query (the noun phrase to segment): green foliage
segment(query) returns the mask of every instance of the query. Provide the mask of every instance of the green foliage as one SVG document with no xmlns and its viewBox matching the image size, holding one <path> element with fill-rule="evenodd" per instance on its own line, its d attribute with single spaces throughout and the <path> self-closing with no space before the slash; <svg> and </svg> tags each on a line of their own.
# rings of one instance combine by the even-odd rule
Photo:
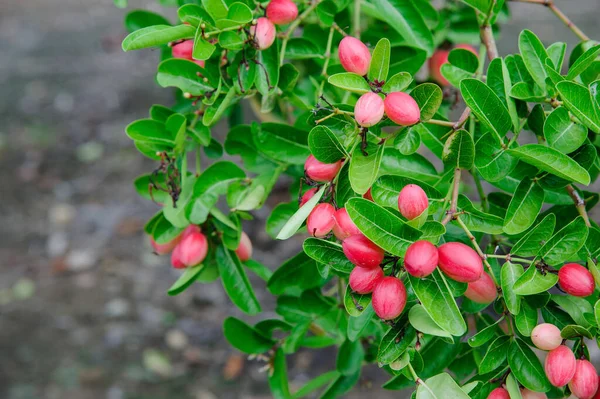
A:
<svg viewBox="0 0 600 399">
<path fill-rule="evenodd" d="M 184 229 L 197 224 L 208 241 L 207 255 L 200 263 L 184 270 L 167 291 L 170 296 L 219 279 L 226 294 L 242 313 L 254 317 L 262 308 L 246 270 L 265 280 L 268 293 L 277 297 L 276 316 L 253 324 L 230 316 L 223 323 L 223 334 L 233 348 L 267 361 L 267 381 L 274 398 L 342 397 L 357 385 L 364 365 L 375 362 L 389 378 L 382 388 L 393 390 L 412 388 L 415 398 L 486 398 L 493 388 L 503 385 L 513 399 L 520 398 L 521 386 L 559 398 L 570 395 L 570 390 L 552 388 L 529 337 L 539 320 L 556 325 L 577 356 L 589 357 L 584 340 L 600 340 L 600 290 L 585 298 L 559 294 L 558 272 L 565 262 L 584 264 L 599 285 L 600 227 L 587 214 L 599 201 L 598 194 L 584 189 L 597 181 L 600 170 L 600 45 L 569 24 L 582 41 L 569 54 L 565 42 L 549 44 L 526 28 L 518 37 L 518 54 L 497 53 L 494 37 L 510 14 L 507 1 L 480 0 L 432 2 L 424 0 L 298 1 L 299 19 L 279 27 L 273 45 L 258 51 L 252 31 L 263 10 L 250 1 L 185 0 L 160 3 L 179 4 L 176 23 L 157 13 L 133 9 L 125 18 L 124 51 L 159 47 L 156 83 L 177 93 L 171 106 L 153 105 L 148 117 L 130 123 L 124 130 L 137 149 L 157 165 L 134 181 L 135 191 L 161 208 L 143 228 L 157 246 L 180 245 Z M 272 239 L 286 240 L 306 232 L 307 218 L 320 202 L 344 208 L 360 232 L 386 253 L 381 265 L 384 275 L 400 278 L 407 288 L 405 308 L 395 320 L 380 321 L 374 294 L 355 292 L 348 280 L 354 267 L 343 246 L 332 234 L 304 239 L 302 250 L 273 271 L 252 259 L 241 259 L 242 227 L 266 201 L 274 205 L 264 227 Z M 454 281 L 438 268 L 422 279 L 408 274 L 404 261 L 408 247 L 420 239 L 436 244 L 459 241 L 474 248 L 499 295 L 490 303 L 475 303 L 469 284 Z M 393 91 L 409 93 L 421 112 L 417 124 L 399 127 L 385 116 L 371 127 L 360 127 L 354 117 L 354 106 L 361 95 L 370 91 L 384 98 Z M 287 357 L 302 348 L 313 350 L 337 346 L 334 368 L 294 391 L 288 383 Z M 337 48 L 345 34 L 358 37 L 370 46 L 371 62 L 364 76 L 343 70 Z M 428 198 L 428 209 L 410 221 L 398 211 L 398 193 L 409 184 L 419 185 Z M 340 163 L 339 171 L 330 180 L 317 182 L 305 177 L 303 166 L 310 154 L 323 164 Z M 438 50 L 448 51 L 444 65 L 430 65 L 430 80 L 417 73 Z M 174 59 L 170 47 L 189 39 L 190 56 Z M 291 185 L 290 196 L 270 195 L 279 181 Z M 225 120 L 230 128 L 224 141 L 214 128 Z M 454 45 L 480 42 L 479 55 Z M 310 188 L 315 194 L 299 208 L 297 199 Z M 248 107 L 257 121 L 244 125 Z M 114 0 L 116 7 L 127 8 L 127 0 Z M 432 82 L 447 79 L 448 88 Z"/>
</svg>

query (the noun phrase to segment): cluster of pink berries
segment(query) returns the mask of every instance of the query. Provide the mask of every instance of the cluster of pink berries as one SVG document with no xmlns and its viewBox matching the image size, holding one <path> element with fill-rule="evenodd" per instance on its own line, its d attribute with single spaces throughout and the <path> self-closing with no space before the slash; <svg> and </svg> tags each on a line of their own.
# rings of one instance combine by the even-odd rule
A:
<svg viewBox="0 0 600 399">
<path fill-rule="evenodd" d="M 409 126 L 418 123 L 420 119 L 420 110 L 418 105 L 414 99 L 408 94 L 401 92 L 395 92 L 384 94 L 386 99 L 382 99 L 380 95 L 373 92 L 369 92 L 362 95 L 355 105 L 354 114 L 357 123 L 363 127 L 369 127 L 375 125 L 381 121 L 384 115 L 397 124 L 403 126 Z M 342 65 L 345 70 L 362 76 L 366 75 L 369 69 L 371 61 L 371 53 L 365 44 L 359 40 L 353 37 L 347 36 L 339 43 L 339 58 Z"/>
<path fill-rule="evenodd" d="M 198 265 L 202 263 L 206 257 L 209 248 L 209 244 L 207 238 L 201 231 L 200 227 L 196 225 L 188 225 L 177 237 L 165 244 L 159 244 L 150 235 L 150 242 L 156 254 L 163 255 L 171 253 L 171 263 L 174 268 L 181 269 Z M 235 252 L 241 261 L 246 261 L 250 259 L 252 254 L 252 244 L 247 234 L 242 231 L 239 245 Z"/>
<path fill-rule="evenodd" d="M 377 315 L 384 320 L 394 319 L 401 314 L 406 303 L 406 290 L 402 281 L 394 276 L 385 277 L 383 270 L 380 266 L 384 259 L 385 252 L 363 235 L 350 218 L 345 208 L 335 209 L 330 203 L 320 203 L 312 210 L 307 220 L 308 233 L 321 239 L 331 232 L 341 241 L 345 256 L 356 266 L 350 274 L 349 284 L 353 291 L 362 294 L 372 293 L 372 305 Z M 422 278 L 431 274 L 437 266 L 449 277 L 457 281 L 469 283 L 465 293 L 466 297 L 478 303 L 489 303 L 495 300 L 498 291 L 491 277 L 484 272 L 481 257 L 469 246 L 456 242 L 445 243 L 438 248 L 429 241 L 419 240 L 410 245 L 404 257 L 404 269 L 412 276 Z M 409 184 L 402 189 L 398 196 L 398 208 L 402 216 L 409 220 L 414 220 L 428 210 L 429 201 L 425 191 L 417 185 Z M 336 175 L 342 164 L 341 160 L 333 164 L 326 164 L 317 160 L 311 155 L 305 163 L 305 173 L 308 178 L 317 182 L 331 181 Z M 300 206 L 304 205 L 316 192 L 316 187 L 307 191 L 302 198 Z"/>
<path fill-rule="evenodd" d="M 546 375 L 551 384 L 556 387 L 562 387 L 568 384 L 570 390 L 574 397 L 581 399 L 600 399 L 599 384 L 599 377 L 593 365 L 586 359 L 576 359 L 574 354 L 570 348 L 563 344 L 560 330 L 554 324 L 544 323 L 536 326 L 532 331 L 531 339 L 535 346 L 541 350 L 549 351 L 546 357 L 544 367 Z M 487 399 L 502 399 L 509 398 L 508 392 L 503 387 L 494 389 Z M 522 394 L 523 399 L 537 399 L 548 398 L 545 394 L 523 389 Z"/>
<path fill-rule="evenodd" d="M 432 79 L 442 86 L 446 86 L 450 84 L 447 79 L 443 77 L 441 73 L 441 69 L 442 65 L 447 64 L 450 50 L 444 49 L 437 49 L 434 53 L 430 59 L 429 57 L 428 64 L 429 72 Z M 466 44 L 460 44 L 455 46 L 455 48 L 467 50 L 473 53 L 473 54 L 478 55 L 477 50 L 470 45 Z"/>
<path fill-rule="evenodd" d="M 262 17 L 258 18 L 255 25 L 250 28 L 250 35 L 256 48 L 260 50 L 264 50 L 270 47 L 274 42 L 276 35 L 276 30 L 275 25 L 282 25 L 289 24 L 297 18 L 298 14 L 298 9 L 295 3 L 290 0 L 271 0 L 266 8 L 266 17 Z"/>
<path fill-rule="evenodd" d="M 203 68 L 205 65 L 205 60 L 196 60 L 192 57 L 194 41 L 192 40 L 185 40 L 172 46 L 172 56 L 175 58 L 186 59 L 194 62 Z"/>
</svg>

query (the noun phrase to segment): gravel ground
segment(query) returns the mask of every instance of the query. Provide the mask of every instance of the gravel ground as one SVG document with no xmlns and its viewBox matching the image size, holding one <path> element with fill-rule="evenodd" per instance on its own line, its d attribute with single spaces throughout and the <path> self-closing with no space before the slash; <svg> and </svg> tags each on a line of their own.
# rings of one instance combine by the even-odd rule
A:
<svg viewBox="0 0 600 399">
<path fill-rule="evenodd" d="M 9 399 L 54 398 L 72 399 L 227 398 L 270 398 L 259 364 L 247 360 L 228 346 L 221 334 L 222 319 L 229 315 L 242 316 L 230 304 L 219 284 L 198 285 L 178 297 L 167 297 L 164 293 L 178 275 L 168 265 L 168 259 L 153 257 L 141 231 L 144 221 L 157 210 L 154 205 L 137 197 L 131 183 L 136 176 L 154 169 L 151 162 L 139 156 L 122 130 L 133 119 L 145 117 L 151 104 L 170 104 L 171 94 L 153 83 L 157 55 L 151 51 L 122 54 L 119 46 L 125 32 L 122 26 L 123 11 L 113 7 L 110 0 L 3 0 L 0 9 L 0 147 L 0 330 L 0 397 Z M 500 45 L 501 51 L 515 51 L 519 29 L 526 25 L 542 37 L 576 44 L 574 36 L 541 7 L 518 3 L 513 7 L 515 18 L 505 29 Z M 273 268 L 300 248 L 300 239 L 276 244 L 263 233 L 267 209 L 256 212 L 256 221 L 246 226 L 257 248 L 256 259 Z M 335 351 L 304 352 L 289 360 L 290 376 L 295 386 L 319 372 L 335 367 Z M 589 35 L 598 37 L 599 0 L 576 0 L 577 7 L 567 7 L 568 1 L 558 2 Z M 384 399 L 399 395 L 377 388 L 386 377 L 374 367 L 367 369 L 359 390 L 347 397 L 356 398 L 369 394 Z M 252 281 L 266 310 L 262 318 L 274 315 L 272 299 L 265 293 L 264 282 Z M 158 9 L 151 0 L 136 0 L 131 6 Z M 282 194 L 275 194 L 269 205 L 276 203 Z"/>
</svg>

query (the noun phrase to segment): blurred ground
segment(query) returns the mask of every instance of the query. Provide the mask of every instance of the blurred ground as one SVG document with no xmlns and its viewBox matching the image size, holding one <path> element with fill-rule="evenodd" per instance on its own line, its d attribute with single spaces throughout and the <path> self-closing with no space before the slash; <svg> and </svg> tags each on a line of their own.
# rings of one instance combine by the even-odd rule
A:
<svg viewBox="0 0 600 399">
<path fill-rule="evenodd" d="M 170 104 L 170 92 L 153 84 L 157 56 L 150 51 L 122 54 L 119 44 L 125 32 L 122 26 L 124 11 L 114 8 L 110 0 L 1 0 L 0 13 L 0 216 L 0 397 L 10 399 L 56 398 L 73 399 L 157 399 L 270 398 L 259 364 L 245 360 L 225 342 L 221 332 L 222 319 L 231 314 L 240 316 L 223 294 L 220 284 L 198 285 L 174 299 L 164 293 L 178 275 L 168 266 L 168 259 L 153 256 L 141 231 L 144 221 L 157 210 L 153 204 L 138 198 L 132 186 L 133 178 L 154 168 L 151 162 L 139 156 L 122 130 L 129 121 L 146 116 L 150 104 Z M 576 38 L 544 8 L 526 4 L 513 5 L 515 19 L 505 29 L 500 45 L 502 52 L 517 50 L 517 34 L 525 25 L 547 41 L 566 40 L 572 47 Z M 258 248 L 256 258 L 273 269 L 300 247 L 300 242 L 275 243 L 263 233 L 267 209 L 256 212 L 256 221 L 246 227 Z M 291 381 L 297 386 L 320 371 L 334 368 L 335 352 L 306 352 L 294 357 L 289 364 Z M 600 0 L 557 1 L 589 36 L 599 37 Z M 264 291 L 264 282 L 253 281 L 267 317 L 273 314 L 273 301 Z M 380 398 L 398 397 L 398 393 L 364 388 L 347 397 L 360 397 L 367 394 Z M 386 377 L 372 367 L 366 374 L 377 388 Z M 132 7 L 159 8 L 150 0 L 130 1 Z"/>
</svg>

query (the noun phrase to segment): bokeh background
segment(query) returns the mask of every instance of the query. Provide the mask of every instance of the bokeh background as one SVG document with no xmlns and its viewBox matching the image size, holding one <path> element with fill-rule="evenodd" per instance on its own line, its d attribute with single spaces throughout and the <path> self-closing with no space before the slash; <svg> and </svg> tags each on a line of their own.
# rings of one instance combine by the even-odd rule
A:
<svg viewBox="0 0 600 399">
<path fill-rule="evenodd" d="M 172 91 L 157 87 L 153 80 L 158 54 L 150 50 L 123 54 L 119 45 L 126 33 L 122 23 L 125 12 L 114 7 L 111 0 L 0 0 L 0 399 L 161 399 L 270 398 L 260 363 L 249 360 L 229 346 L 221 334 L 222 320 L 229 315 L 243 316 L 228 301 L 219 283 L 196 285 L 178 297 L 168 297 L 165 292 L 179 274 L 170 267 L 168 258 L 154 256 L 141 230 L 144 223 L 156 210 L 156 205 L 138 198 L 133 188 L 132 179 L 155 168 L 151 161 L 140 156 L 124 133 L 124 127 L 134 119 L 145 117 L 151 104 L 172 104 Z M 517 50 L 517 34 L 526 26 L 547 42 L 566 41 L 572 49 L 577 38 L 542 6 L 512 3 L 513 20 L 504 26 L 499 44 L 501 54 Z M 284 183 L 278 186 L 265 209 L 255 212 L 256 220 L 244 225 L 256 246 L 256 259 L 273 269 L 300 248 L 301 239 L 274 243 L 263 230 L 270 208 L 288 194 Z M 298 386 L 316 374 L 335 367 L 335 351 L 303 351 L 288 361 L 292 386 Z M 600 0 L 559 0 L 555 1 L 590 37 L 600 38 Z M 359 388 L 347 397 L 399 398 L 404 395 L 378 388 L 387 377 L 373 366 L 365 371 Z M 261 317 L 274 316 L 274 304 L 262 281 L 252 279 L 265 312 Z M 130 8 L 162 9 L 154 0 L 130 0 Z M 226 127 L 220 126 L 218 135 L 223 136 Z"/>
</svg>

